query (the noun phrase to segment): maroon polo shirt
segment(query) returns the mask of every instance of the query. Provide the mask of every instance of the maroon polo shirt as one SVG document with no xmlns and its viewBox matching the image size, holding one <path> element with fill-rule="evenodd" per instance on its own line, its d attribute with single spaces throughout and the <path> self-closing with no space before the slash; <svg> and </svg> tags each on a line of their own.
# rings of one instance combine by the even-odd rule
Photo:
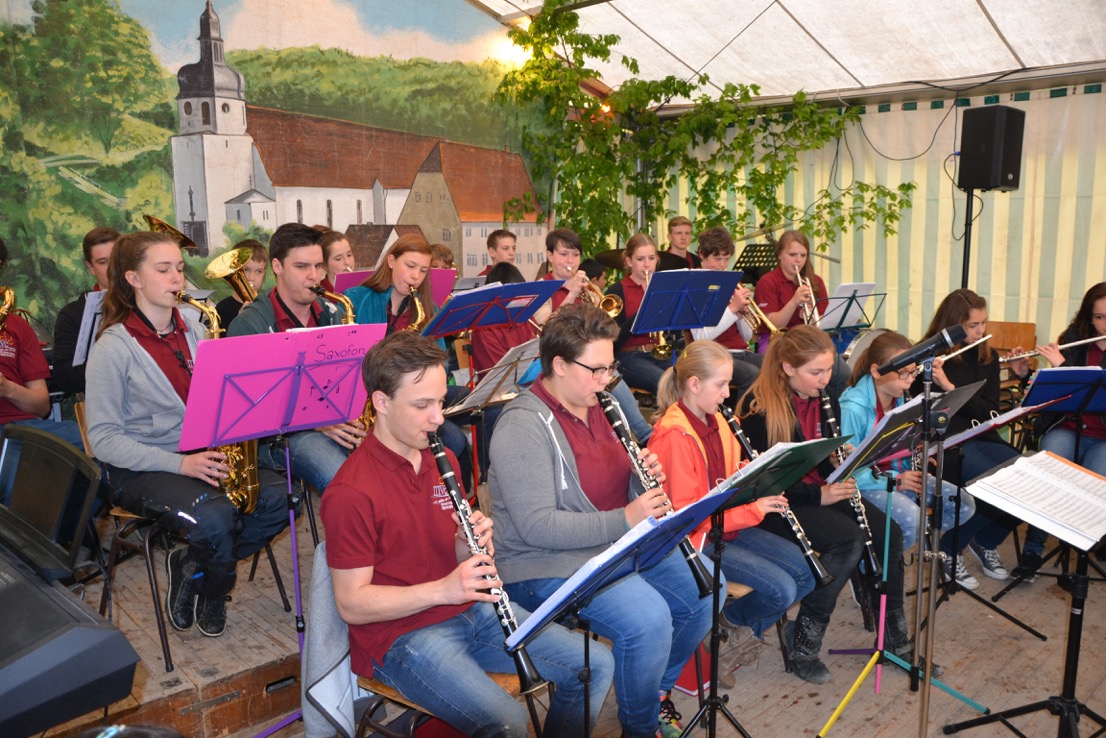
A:
<svg viewBox="0 0 1106 738">
<path fill-rule="evenodd" d="M 567 281 L 566 284 L 561 286 L 553 295 L 551 298 L 551 307 L 554 312 L 563 304 L 568 296 Z M 544 280 L 551 280 L 556 279 L 552 272 L 545 274 Z M 573 302 L 579 302 L 579 294 L 578 294 Z"/>
<path fill-rule="evenodd" d="M 7 317 L 3 330 L 0 330 L 0 372 L 8 381 L 24 386 L 30 381 L 47 379 L 50 375 L 49 366 L 39 341 L 32 327 L 20 315 L 12 314 Z M 0 424 L 18 420 L 32 419 L 35 415 L 22 410 L 6 399 L 0 399 Z"/>
<path fill-rule="evenodd" d="M 312 302 L 308 321 L 306 325 L 300 322 L 279 296 L 277 289 L 273 288 L 268 295 L 274 312 L 276 332 L 280 333 L 296 328 L 304 328 L 317 327 L 321 312 L 321 308 L 317 302 Z"/>
<path fill-rule="evenodd" d="M 457 528 L 451 517 L 454 510 L 430 450 L 423 449 L 418 473 L 408 460 L 383 445 L 371 432 L 350 455 L 327 487 L 320 512 L 327 535 L 327 562 L 331 569 L 347 570 L 373 567 L 372 585 L 408 586 L 439 580 L 450 574 L 458 565 L 454 544 Z M 469 604 L 434 606 L 408 616 L 388 621 L 348 627 L 352 670 L 358 675 L 373 676 L 373 663 L 380 663 L 396 639 L 403 634 L 445 621 L 473 606 Z M 457 460 L 447 448 L 446 453 L 456 478 L 460 477 Z"/>
<path fill-rule="evenodd" d="M 151 357 L 165 375 L 183 402 L 187 402 L 193 366 L 193 361 L 187 341 L 188 327 L 178 310 L 173 308 L 172 329 L 166 334 L 158 334 L 148 319 L 136 308 L 122 325 L 128 332 Z"/>
<path fill-rule="evenodd" d="M 537 333 L 532 323 L 528 321 L 523 323 L 498 326 L 484 329 L 474 330 L 472 334 L 472 368 L 477 375 L 490 369 L 512 348 L 535 338 Z"/>
<path fill-rule="evenodd" d="M 801 430 L 805 439 L 810 440 L 822 438 L 821 429 L 821 413 L 820 400 L 816 398 L 806 398 L 792 392 L 791 397 L 792 404 L 795 410 Z M 812 484 L 822 485 L 826 481 L 816 467 L 803 476 L 803 481 Z"/>
<path fill-rule="evenodd" d="M 620 283 L 623 289 L 623 315 L 628 322 L 632 322 L 641 306 L 646 288 L 633 281 L 628 274 Z M 636 347 L 654 343 L 653 338 L 648 334 L 631 334 L 620 347 L 620 351 L 629 351 Z"/>
<path fill-rule="evenodd" d="M 776 268 L 761 277 L 756 284 L 755 298 L 765 314 L 777 312 L 793 298 L 798 288 L 793 277 L 786 276 L 778 265 Z M 811 280 L 820 313 L 824 313 L 828 302 L 827 290 L 823 281 L 818 275 L 814 275 Z M 798 308 L 788 323 L 787 328 L 793 327 L 802 323 L 802 309 Z M 767 332 L 767 329 L 761 329 L 761 333 Z"/>
<path fill-rule="evenodd" d="M 1082 435 L 1089 438 L 1106 439 L 1106 425 L 1103 414 L 1087 413 L 1082 416 L 1083 426 Z M 1091 343 L 1087 352 L 1086 366 L 1101 366 L 1103 359 L 1103 350 L 1098 347 L 1097 343 Z M 1061 427 L 1073 431 L 1077 431 L 1075 417 L 1071 417 L 1062 423 Z"/>
<path fill-rule="evenodd" d="M 738 330 L 738 323 L 733 323 L 718 336 L 714 340 L 727 349 L 736 350 L 744 350 L 749 346 Z M 744 319 L 738 315 L 737 321 L 739 322 Z"/>
<path fill-rule="evenodd" d="M 532 385 L 533 393 L 550 408 L 568 440 L 576 465 L 582 490 L 599 511 L 606 511 L 624 508 L 628 502 L 628 488 L 631 471 L 628 455 L 615 435 L 602 410 L 597 404 L 588 408 L 587 423 L 583 422 L 562 405 L 546 388 L 542 379 Z"/>
</svg>

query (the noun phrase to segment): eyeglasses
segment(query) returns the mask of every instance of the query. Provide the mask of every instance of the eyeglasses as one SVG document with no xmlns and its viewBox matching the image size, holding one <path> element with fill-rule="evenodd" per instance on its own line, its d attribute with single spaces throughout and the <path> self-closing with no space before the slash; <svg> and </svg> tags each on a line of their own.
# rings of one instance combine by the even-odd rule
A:
<svg viewBox="0 0 1106 738">
<path fill-rule="evenodd" d="M 913 379 L 917 375 L 918 371 L 915 369 L 902 369 L 897 372 L 899 379 L 904 381 Z"/>
<path fill-rule="evenodd" d="M 609 366 L 591 367 L 576 360 L 572 360 L 573 363 L 591 372 L 593 379 L 598 380 L 606 373 L 608 376 L 616 374 L 620 363 L 617 361 L 612 362 Z"/>
</svg>

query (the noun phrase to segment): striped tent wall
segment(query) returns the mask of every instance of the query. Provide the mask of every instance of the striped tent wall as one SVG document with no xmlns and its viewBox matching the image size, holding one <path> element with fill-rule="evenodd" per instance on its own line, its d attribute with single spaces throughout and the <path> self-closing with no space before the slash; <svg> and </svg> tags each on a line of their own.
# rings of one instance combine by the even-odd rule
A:
<svg viewBox="0 0 1106 738">
<path fill-rule="evenodd" d="M 1035 323 L 1039 342 L 1055 339 L 1074 313 L 1086 288 L 1106 278 L 1106 139 L 1100 126 L 1106 123 L 1106 99 L 1099 84 L 977 98 L 889 104 L 869 106 L 840 143 L 806 154 L 779 194 L 784 201 L 806 210 L 821 189 L 829 186 L 834 157 L 838 155 L 836 184 L 847 184 L 855 178 L 891 186 L 907 181 L 916 182 L 912 208 L 904 212 L 895 235 L 885 237 L 878 226 L 848 231 L 829 244 L 815 244 L 822 252 L 841 259 L 840 265 L 816 258 L 815 269 L 826 279 L 830 289 L 842 282 L 875 281 L 888 297 L 875 323 L 920 339 L 940 299 L 961 284 L 966 206 L 966 195 L 955 187 L 956 158 L 963 106 L 1001 103 L 1026 111 L 1020 184 L 1017 191 L 976 193 L 972 231 L 969 286 L 989 300 L 991 320 Z M 681 181 L 669 191 L 668 208 L 677 214 L 696 215 L 688 202 L 688 182 Z M 666 223 L 659 218 L 654 230 L 664 238 Z M 729 203 L 735 210 L 739 200 L 730 192 Z"/>
</svg>

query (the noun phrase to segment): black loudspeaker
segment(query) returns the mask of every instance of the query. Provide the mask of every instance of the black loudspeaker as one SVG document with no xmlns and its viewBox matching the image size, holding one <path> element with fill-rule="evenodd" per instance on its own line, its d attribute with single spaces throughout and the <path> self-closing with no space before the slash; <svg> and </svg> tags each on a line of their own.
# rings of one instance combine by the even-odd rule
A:
<svg viewBox="0 0 1106 738">
<path fill-rule="evenodd" d="M 963 189 L 1012 191 L 1019 188 L 1022 145 L 1025 117 L 1024 111 L 1007 106 L 992 105 L 980 108 L 969 108 L 964 111 L 962 124 L 958 186 Z"/>
</svg>

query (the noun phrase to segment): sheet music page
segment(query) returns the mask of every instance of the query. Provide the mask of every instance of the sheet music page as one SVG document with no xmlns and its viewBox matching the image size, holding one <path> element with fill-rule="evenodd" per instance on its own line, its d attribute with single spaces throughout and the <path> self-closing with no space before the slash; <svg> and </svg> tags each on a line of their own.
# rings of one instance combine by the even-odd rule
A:
<svg viewBox="0 0 1106 738">
<path fill-rule="evenodd" d="M 85 363 L 92 343 L 99 328 L 102 316 L 102 305 L 106 292 L 97 290 L 86 293 L 86 300 L 73 360 L 73 366 L 79 366 Z"/>
<path fill-rule="evenodd" d="M 1041 528 L 1071 544 L 1086 550 L 1106 534 L 1106 479 L 1049 452 L 1042 452 L 1032 456 L 1019 458 L 1015 463 L 968 487 L 969 492 Z"/>
</svg>

